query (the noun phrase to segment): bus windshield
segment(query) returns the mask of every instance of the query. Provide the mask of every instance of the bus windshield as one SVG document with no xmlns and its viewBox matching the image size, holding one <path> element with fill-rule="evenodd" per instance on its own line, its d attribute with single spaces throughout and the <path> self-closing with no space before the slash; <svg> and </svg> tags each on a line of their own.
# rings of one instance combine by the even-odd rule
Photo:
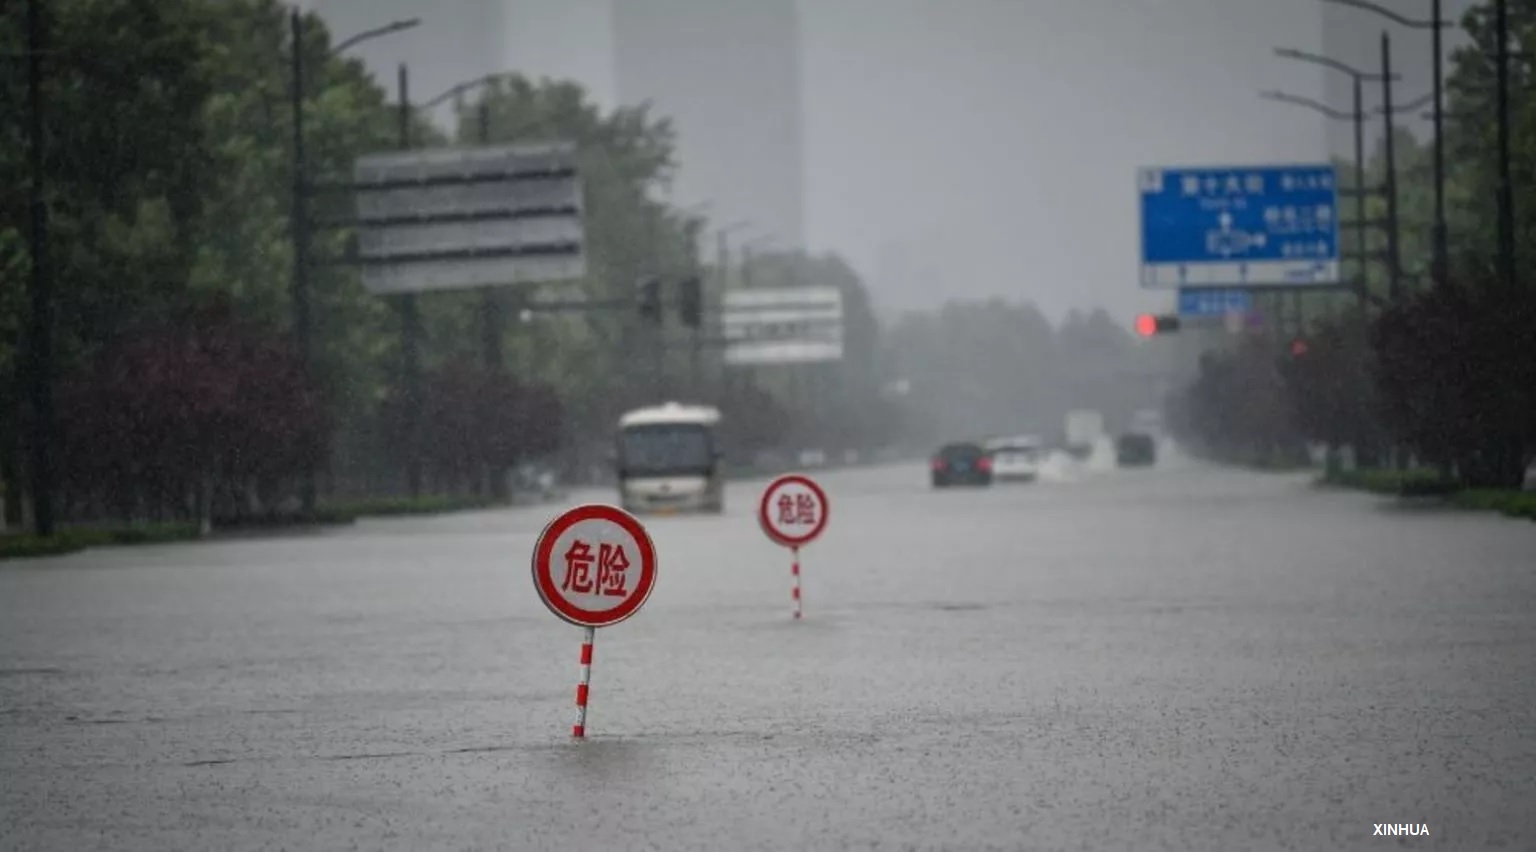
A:
<svg viewBox="0 0 1536 852">
<path fill-rule="evenodd" d="M 710 433 L 707 427 L 696 424 L 659 424 L 630 427 L 622 431 L 619 440 L 619 465 L 621 473 L 631 475 L 706 474 L 713 465 L 714 457 Z"/>
</svg>

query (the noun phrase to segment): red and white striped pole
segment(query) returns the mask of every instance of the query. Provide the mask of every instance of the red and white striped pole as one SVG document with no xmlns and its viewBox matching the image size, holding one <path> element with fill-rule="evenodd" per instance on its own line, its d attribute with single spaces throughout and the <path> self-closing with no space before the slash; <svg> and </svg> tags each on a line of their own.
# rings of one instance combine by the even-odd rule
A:
<svg viewBox="0 0 1536 852">
<path fill-rule="evenodd" d="M 802 616 L 801 571 L 798 557 L 799 547 L 792 547 L 792 596 L 793 616 L 794 620 L 800 620 Z"/>
<path fill-rule="evenodd" d="M 576 738 L 584 738 L 591 673 L 591 667 L 595 634 L 595 627 L 585 627 L 580 656 L 580 678 L 576 692 L 576 705 L 577 711 L 576 720 L 573 726 L 572 736 Z"/>
</svg>

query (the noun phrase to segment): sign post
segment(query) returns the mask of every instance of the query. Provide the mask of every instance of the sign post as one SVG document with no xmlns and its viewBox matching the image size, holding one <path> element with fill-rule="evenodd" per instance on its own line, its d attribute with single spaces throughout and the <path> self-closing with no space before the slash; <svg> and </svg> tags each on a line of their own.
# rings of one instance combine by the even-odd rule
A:
<svg viewBox="0 0 1536 852">
<path fill-rule="evenodd" d="M 642 524 L 633 516 L 616 507 L 602 504 L 586 504 L 567 510 L 549 523 L 536 541 L 532 561 L 532 574 L 535 588 L 547 608 L 560 619 L 584 629 L 580 657 L 580 677 L 576 693 L 576 718 L 571 735 L 576 738 L 584 738 L 595 632 L 597 628 L 614 625 L 632 616 L 644 605 L 654 587 L 658 562 L 652 541 Z"/>
<path fill-rule="evenodd" d="M 771 541 L 792 551 L 792 617 L 798 621 L 802 616 L 801 576 L 799 554 L 800 548 L 818 538 L 827 524 L 829 504 L 825 491 L 813 480 L 801 474 L 787 474 L 774 479 L 764 490 L 759 509 L 759 520 L 764 532 Z"/>
</svg>

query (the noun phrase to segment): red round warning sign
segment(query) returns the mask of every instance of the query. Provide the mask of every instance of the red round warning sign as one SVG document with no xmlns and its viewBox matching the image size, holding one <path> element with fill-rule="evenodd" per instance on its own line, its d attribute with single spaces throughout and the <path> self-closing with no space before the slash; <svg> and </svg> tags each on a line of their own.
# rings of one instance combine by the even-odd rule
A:
<svg viewBox="0 0 1536 852">
<path fill-rule="evenodd" d="M 633 615 L 643 605 L 654 587 L 658 565 L 653 544 L 642 524 L 630 514 L 612 505 L 586 504 L 567 510 L 548 524 L 536 542 L 532 560 L 533 583 L 546 606 L 558 617 L 577 626 L 598 627 L 614 625 Z"/>
<path fill-rule="evenodd" d="M 802 547 L 819 536 L 826 525 L 829 506 L 826 494 L 816 482 L 801 474 L 787 474 L 774 479 L 764 490 L 759 509 L 759 520 L 764 531 L 770 539 L 786 547 Z"/>
</svg>

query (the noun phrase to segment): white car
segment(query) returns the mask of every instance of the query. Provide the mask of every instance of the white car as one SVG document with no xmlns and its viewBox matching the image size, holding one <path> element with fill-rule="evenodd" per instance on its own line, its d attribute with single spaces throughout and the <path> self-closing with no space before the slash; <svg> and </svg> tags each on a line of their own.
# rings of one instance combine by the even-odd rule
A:
<svg viewBox="0 0 1536 852">
<path fill-rule="evenodd" d="M 985 448 L 992 460 L 992 474 L 995 481 L 1033 481 L 1038 478 L 1044 453 L 1044 443 L 1036 436 L 1017 436 L 990 440 L 985 443 Z"/>
</svg>

